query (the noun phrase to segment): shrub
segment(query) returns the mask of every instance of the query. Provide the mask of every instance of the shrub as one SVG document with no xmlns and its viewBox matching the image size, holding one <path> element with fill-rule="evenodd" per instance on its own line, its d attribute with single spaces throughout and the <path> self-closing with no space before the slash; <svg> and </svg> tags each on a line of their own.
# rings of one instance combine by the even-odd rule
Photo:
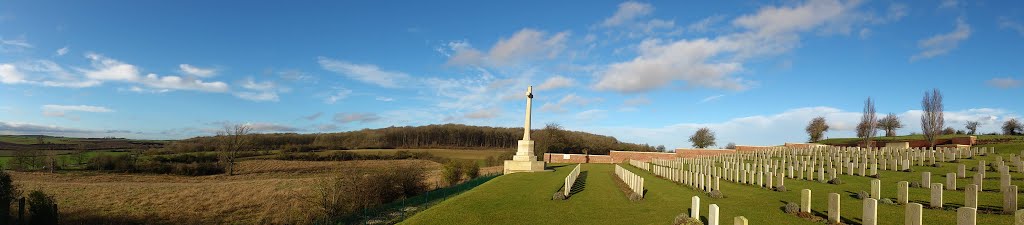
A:
<svg viewBox="0 0 1024 225">
<path fill-rule="evenodd" d="M 711 198 L 719 199 L 724 198 L 724 195 L 718 190 L 714 190 L 709 194 Z"/>
<path fill-rule="evenodd" d="M 566 197 L 562 191 L 556 191 L 552 197 L 552 200 L 565 200 L 566 198 Z"/>
<path fill-rule="evenodd" d="M 784 207 L 784 212 L 790 214 L 795 214 L 800 212 L 800 208 L 798 204 L 790 202 L 791 203 L 787 203 Z"/>
<path fill-rule="evenodd" d="M 834 178 L 828 181 L 829 184 L 833 184 L 838 185 L 844 184 L 844 183 L 841 179 L 837 177 L 838 178 Z"/>
<path fill-rule="evenodd" d="M 699 219 L 688 217 L 690 216 L 686 213 L 682 213 L 678 215 L 677 215 L 674 220 L 672 224 L 675 225 L 703 225 L 703 224 Z"/>
<path fill-rule="evenodd" d="M 883 198 L 884 199 L 880 200 L 880 203 L 885 204 L 891 205 L 895 205 L 895 204 L 891 199 L 887 198 Z"/>
<path fill-rule="evenodd" d="M 452 160 L 444 164 L 443 173 L 443 177 L 448 185 L 452 185 L 456 184 L 461 181 L 463 174 L 462 168 L 457 161 Z"/>
<path fill-rule="evenodd" d="M 784 186 L 779 186 L 775 188 L 775 191 L 782 192 L 786 192 L 786 187 Z"/>
<path fill-rule="evenodd" d="M 628 197 L 630 201 L 639 201 L 643 199 L 643 196 L 639 194 L 634 192 L 630 192 Z"/>
<path fill-rule="evenodd" d="M 858 199 L 863 199 L 870 198 L 870 196 L 868 192 L 862 190 L 855 194 L 855 197 Z"/>
<path fill-rule="evenodd" d="M 912 181 L 909 183 L 909 187 L 918 188 L 922 188 L 921 183 L 920 183 L 916 181 Z"/>
<path fill-rule="evenodd" d="M 468 179 L 472 179 L 478 177 L 480 173 L 480 168 L 479 164 L 475 161 L 465 161 L 462 166 L 464 166 L 463 171 L 468 178 Z"/>
<path fill-rule="evenodd" d="M 18 196 L 21 196 L 21 193 L 17 186 L 13 182 L 11 177 L 6 171 L 0 170 L 0 222 L 6 222 L 11 221 L 10 215 L 11 205 Z"/>
<path fill-rule="evenodd" d="M 41 191 L 37 190 L 30 193 L 28 197 L 29 213 L 29 224 L 36 225 L 46 225 L 57 224 L 57 213 L 54 209 L 55 202 L 52 196 L 50 196 Z"/>
<path fill-rule="evenodd" d="M 313 204 L 320 210 L 321 217 L 317 224 L 337 224 L 361 209 L 374 207 L 401 199 L 407 198 L 418 195 L 426 191 L 427 187 L 424 182 L 426 172 L 423 168 L 410 166 L 393 168 L 373 175 L 349 175 L 321 180 L 315 187 Z"/>
</svg>

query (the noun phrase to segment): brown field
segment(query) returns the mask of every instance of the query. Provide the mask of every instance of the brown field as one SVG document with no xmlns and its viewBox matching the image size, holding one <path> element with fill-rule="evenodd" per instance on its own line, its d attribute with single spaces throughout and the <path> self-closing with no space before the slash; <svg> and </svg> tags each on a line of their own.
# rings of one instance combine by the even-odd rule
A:
<svg viewBox="0 0 1024 225">
<path fill-rule="evenodd" d="M 514 150 L 508 149 L 496 149 L 474 150 L 435 149 L 358 149 L 356 150 L 331 150 L 334 151 L 344 151 L 359 154 L 375 154 L 379 155 L 384 154 L 393 154 L 399 151 L 407 151 L 415 153 L 422 152 L 426 152 L 438 157 L 444 158 L 459 159 L 482 160 L 488 157 L 498 157 L 505 153 L 514 153 Z"/>
<path fill-rule="evenodd" d="M 16 183 L 25 191 L 42 190 L 56 197 L 62 215 L 61 222 L 65 224 L 96 223 L 102 221 L 114 224 L 129 223 L 164 224 L 307 224 L 317 211 L 309 202 L 314 185 L 322 178 L 337 176 L 348 176 L 374 172 L 395 166 L 422 166 L 432 171 L 427 181 L 431 184 L 437 184 L 440 179 L 440 165 L 434 162 L 422 160 L 367 161 L 321 162 L 264 160 L 250 160 L 238 163 L 236 176 L 219 175 L 195 177 L 164 175 L 117 174 L 86 172 L 67 172 L 54 174 L 34 172 L 11 172 Z M 481 174 L 500 172 L 500 167 L 482 168 Z"/>
</svg>

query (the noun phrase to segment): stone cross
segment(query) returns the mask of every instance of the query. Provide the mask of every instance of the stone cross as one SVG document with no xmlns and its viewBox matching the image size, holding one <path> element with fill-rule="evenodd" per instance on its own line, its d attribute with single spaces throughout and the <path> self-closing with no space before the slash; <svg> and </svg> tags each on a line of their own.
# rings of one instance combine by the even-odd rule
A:
<svg viewBox="0 0 1024 225">
<path fill-rule="evenodd" d="M 524 131 L 524 135 L 522 140 L 527 141 L 532 140 L 530 139 L 531 129 L 531 125 L 532 103 L 533 94 L 532 90 L 532 86 L 529 86 L 527 91 L 526 93 L 527 101 L 525 119 Z"/>
</svg>

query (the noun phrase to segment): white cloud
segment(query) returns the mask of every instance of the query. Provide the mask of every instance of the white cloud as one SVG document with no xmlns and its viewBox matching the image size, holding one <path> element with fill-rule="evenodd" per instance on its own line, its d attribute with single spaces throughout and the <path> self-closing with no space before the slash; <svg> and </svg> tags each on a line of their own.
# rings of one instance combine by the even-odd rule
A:
<svg viewBox="0 0 1024 225">
<path fill-rule="evenodd" d="M 103 113 L 113 112 L 115 111 L 105 107 L 98 106 L 82 105 L 43 105 L 42 108 L 42 115 L 50 117 L 63 117 L 71 120 L 78 121 L 80 118 L 76 116 L 69 113 L 71 112 L 80 112 Z"/>
<path fill-rule="evenodd" d="M 310 121 L 318 119 L 324 113 L 320 112 L 317 112 L 308 116 L 303 116 L 303 119 L 310 120 Z"/>
<path fill-rule="evenodd" d="M 336 91 L 332 94 L 331 94 L 325 98 L 325 103 L 329 104 L 333 104 L 338 101 L 346 98 L 351 95 L 353 91 L 349 89 L 339 88 L 341 89 L 334 90 Z"/>
<path fill-rule="evenodd" d="M 390 102 L 395 100 L 394 98 L 379 96 L 375 98 L 375 99 L 379 101 Z"/>
<path fill-rule="evenodd" d="M 96 82 L 109 81 L 115 81 L 133 83 L 137 83 L 154 88 L 170 89 L 175 90 L 191 90 L 209 92 L 224 92 L 228 91 L 228 85 L 223 82 L 205 82 L 198 79 L 184 78 L 177 76 L 159 76 L 152 73 L 142 76 L 139 69 L 136 66 L 129 64 L 94 53 L 87 53 L 86 58 L 90 59 L 93 69 L 79 69 L 88 79 Z"/>
<path fill-rule="evenodd" d="M 1016 88 L 1021 86 L 1021 82 L 1018 80 L 1012 77 L 1007 77 L 1003 78 L 993 78 L 987 81 L 986 83 L 991 86 L 999 88 L 1004 89 Z"/>
<path fill-rule="evenodd" d="M 540 90 L 548 90 L 569 87 L 575 84 L 575 82 L 573 79 L 562 76 L 554 76 L 549 78 L 535 89 Z"/>
<path fill-rule="evenodd" d="M 56 51 L 55 53 L 59 56 L 63 56 L 67 54 L 70 51 L 69 46 L 65 46 L 57 50 Z"/>
<path fill-rule="evenodd" d="M 180 72 L 190 75 L 201 77 L 211 77 L 215 75 L 216 75 L 217 70 L 212 68 L 202 68 L 187 64 L 180 64 L 179 67 Z"/>
<path fill-rule="evenodd" d="M 16 39 L 5 39 L 0 36 L 0 51 L 5 52 L 20 51 L 29 48 L 33 48 L 33 45 L 27 42 L 24 38 Z"/>
<path fill-rule="evenodd" d="M 715 16 L 708 17 L 700 20 L 696 22 L 692 23 L 687 26 L 687 30 L 693 32 L 704 32 L 711 31 L 712 27 L 724 20 L 726 16 L 718 15 L 713 15 Z"/>
<path fill-rule="evenodd" d="M 1006 17 L 1001 17 L 1000 20 L 999 24 L 1001 28 L 1016 31 L 1019 35 L 1024 36 L 1024 25 L 1018 22 L 1012 20 Z"/>
<path fill-rule="evenodd" d="M 106 133 L 100 131 L 81 129 L 76 128 L 62 127 L 54 125 L 41 125 L 28 123 L 10 122 L 0 122 L 0 134 L 42 134 L 59 135 L 63 136 L 69 134 Z"/>
<path fill-rule="evenodd" d="M 842 2 L 835 0 L 810 0 L 796 5 L 773 7 L 763 7 L 753 14 L 743 15 L 731 21 L 731 25 L 739 29 L 734 32 L 721 35 L 714 38 L 701 38 L 677 40 L 673 41 L 654 38 L 647 38 L 637 46 L 638 56 L 628 61 L 612 63 L 597 73 L 598 81 L 593 85 L 594 89 L 631 93 L 648 91 L 670 85 L 675 81 L 684 81 L 688 87 L 702 87 L 732 90 L 744 90 L 757 83 L 733 76 L 744 70 L 743 64 L 752 57 L 782 54 L 799 46 L 801 33 L 816 31 L 823 34 L 839 33 L 847 34 L 856 27 L 871 24 L 884 24 L 898 19 L 905 14 L 904 8 L 899 5 L 893 5 L 886 16 L 878 16 L 872 13 L 859 10 L 860 1 Z M 693 25 L 698 28 L 703 25 Z"/>
<path fill-rule="evenodd" d="M 631 98 L 624 100 L 624 101 L 623 105 L 627 107 L 633 107 L 643 105 L 647 105 L 651 103 L 651 100 L 643 96 L 639 96 L 637 97 Z"/>
<path fill-rule="evenodd" d="M 971 26 L 965 22 L 965 21 L 962 17 L 957 19 L 955 29 L 949 33 L 935 35 L 927 39 L 921 40 L 917 43 L 921 51 L 910 58 L 911 61 L 916 61 L 922 59 L 926 59 L 941 55 L 947 54 L 949 52 L 958 47 L 959 43 L 969 38 L 972 32 Z"/>
<path fill-rule="evenodd" d="M 726 95 L 720 94 L 718 95 L 709 96 L 701 100 L 700 103 L 705 103 L 717 100 L 718 99 L 725 96 Z"/>
<path fill-rule="evenodd" d="M 622 25 L 632 21 L 640 17 L 646 16 L 653 12 L 654 8 L 649 4 L 636 2 L 632 1 L 627 1 L 629 2 L 624 2 L 618 5 L 617 11 L 610 17 L 604 20 L 600 25 L 608 27 Z"/>
<path fill-rule="evenodd" d="M 25 78 L 24 74 L 19 71 L 15 65 L 11 64 L 0 64 L 0 83 L 10 84 L 14 84 L 21 83 L 25 82 Z"/>
<path fill-rule="evenodd" d="M 294 127 L 290 126 L 271 123 L 247 123 L 251 127 L 253 131 L 258 132 L 295 132 L 304 131 L 304 129 Z"/>
<path fill-rule="evenodd" d="M 378 66 L 371 64 L 357 64 L 341 60 L 337 60 L 324 57 L 319 57 L 318 62 L 323 69 L 333 72 L 341 74 L 351 79 L 357 80 L 362 82 L 374 84 L 382 87 L 393 88 L 399 87 L 401 83 L 410 78 L 410 76 L 406 73 L 382 70 Z"/>
<path fill-rule="evenodd" d="M 252 101 L 270 101 L 274 102 L 279 101 L 279 97 L 278 93 L 290 91 L 290 89 L 283 87 L 279 87 L 275 82 L 271 81 L 256 82 L 252 77 L 248 77 L 239 85 L 243 88 L 247 90 L 234 93 L 235 96 L 244 99 Z"/>
<path fill-rule="evenodd" d="M 368 123 L 382 119 L 375 113 L 338 113 L 334 115 L 334 120 L 338 123 L 352 123 L 350 122 Z"/>
<path fill-rule="evenodd" d="M 570 106 L 576 106 L 581 107 L 589 105 L 593 103 L 600 102 L 604 100 L 600 98 L 588 98 L 579 96 L 574 93 L 570 93 L 565 96 L 558 101 L 554 103 L 549 102 L 542 105 L 540 109 L 541 111 L 550 112 L 564 112 L 568 111 L 563 107 Z"/>
<path fill-rule="evenodd" d="M 485 108 L 487 109 L 483 109 L 465 114 L 465 117 L 471 119 L 489 119 L 498 117 L 501 113 L 500 109 L 498 108 Z"/>
<path fill-rule="evenodd" d="M 528 28 L 524 28 L 507 38 L 501 38 L 489 51 L 485 53 L 472 47 L 471 45 L 464 41 L 451 42 L 447 44 L 448 49 L 440 49 L 441 52 L 449 57 L 448 64 L 453 65 L 492 66 L 509 66 L 516 65 L 523 62 L 547 58 L 554 58 L 565 49 L 565 43 L 569 36 L 569 32 L 561 32 L 549 35 L 545 32 Z M 452 53 L 448 53 L 449 49 Z"/>
<path fill-rule="evenodd" d="M 244 91 L 240 92 L 234 93 L 235 96 L 243 99 L 257 102 L 264 101 L 276 102 L 279 101 L 279 96 L 274 92 L 256 92 Z"/>
<path fill-rule="evenodd" d="M 960 4 L 961 3 L 956 0 L 942 0 L 940 3 L 939 8 L 955 8 L 959 6 Z"/>
</svg>

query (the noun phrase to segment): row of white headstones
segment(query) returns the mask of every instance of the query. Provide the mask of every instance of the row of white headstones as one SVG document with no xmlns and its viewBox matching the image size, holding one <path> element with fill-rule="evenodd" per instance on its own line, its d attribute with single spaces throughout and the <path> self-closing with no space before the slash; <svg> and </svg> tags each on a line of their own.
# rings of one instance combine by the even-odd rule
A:
<svg viewBox="0 0 1024 225">
<path fill-rule="evenodd" d="M 581 164 L 577 164 L 575 167 L 569 174 L 565 179 L 563 189 L 563 194 L 565 197 L 569 197 L 574 184 L 575 184 L 580 172 L 580 168 Z"/>
<path fill-rule="evenodd" d="M 919 166 L 934 164 L 936 161 L 951 162 L 957 159 L 994 152 L 992 148 L 962 148 L 916 149 L 876 148 L 867 149 L 835 147 L 826 148 L 801 149 L 779 148 L 734 154 L 672 160 L 655 159 L 650 163 L 633 160 L 628 161 L 631 165 L 651 172 L 666 179 L 685 184 L 707 192 L 717 189 L 717 185 L 704 185 L 713 183 L 708 179 L 713 176 L 716 184 L 719 176 L 724 175 L 728 181 L 770 188 L 783 186 L 787 173 L 789 178 L 812 180 L 816 170 L 820 181 L 825 182 L 834 178 L 846 168 L 847 175 L 854 175 L 854 167 L 859 169 L 859 176 L 876 175 L 879 163 L 883 170 L 907 170 L 914 162 Z M 965 206 L 958 210 L 958 224 L 974 224 L 977 210 L 977 192 L 987 169 L 985 161 L 980 161 L 974 183 L 965 187 Z M 998 156 L 994 165 L 999 170 L 1001 179 L 1000 189 L 1004 196 L 1003 212 L 1017 212 L 1017 218 L 1023 218 L 1024 210 L 1017 211 L 1017 187 L 1009 184 L 1010 167 Z M 899 184 L 897 203 L 907 205 L 906 224 L 920 224 L 921 205 L 916 203 L 908 203 L 907 196 L 908 182 L 902 180 Z M 864 221 L 875 224 L 877 201 L 880 197 L 880 180 L 872 180 L 870 197 L 865 199 Z M 931 184 L 931 207 L 942 208 L 942 183 L 930 184 L 930 173 L 924 172 L 922 178 L 922 185 Z M 830 193 L 829 221 L 839 222 L 838 194 Z M 952 186 L 951 190 L 955 190 L 956 175 L 962 178 L 966 175 L 965 166 L 961 164 L 958 168 L 958 173 L 947 173 L 947 187 Z M 1011 163 L 1017 167 L 1017 172 L 1024 172 L 1024 163 L 1019 156 L 1011 155 Z M 802 190 L 802 196 L 806 191 L 807 201 L 802 203 L 802 209 L 810 210 L 810 190 Z M 830 172 L 827 178 L 824 173 L 826 166 Z M 769 178 L 765 184 L 765 172 Z M 867 171 L 868 165 L 871 165 L 871 171 Z M 782 170 L 782 165 L 786 165 L 786 170 Z M 772 183 L 774 174 L 777 180 Z M 781 161 L 772 159 L 781 157 Z"/>
<path fill-rule="evenodd" d="M 615 169 L 615 175 L 628 186 L 631 191 L 640 196 L 643 197 L 644 183 L 644 178 L 616 164 Z"/>
</svg>

